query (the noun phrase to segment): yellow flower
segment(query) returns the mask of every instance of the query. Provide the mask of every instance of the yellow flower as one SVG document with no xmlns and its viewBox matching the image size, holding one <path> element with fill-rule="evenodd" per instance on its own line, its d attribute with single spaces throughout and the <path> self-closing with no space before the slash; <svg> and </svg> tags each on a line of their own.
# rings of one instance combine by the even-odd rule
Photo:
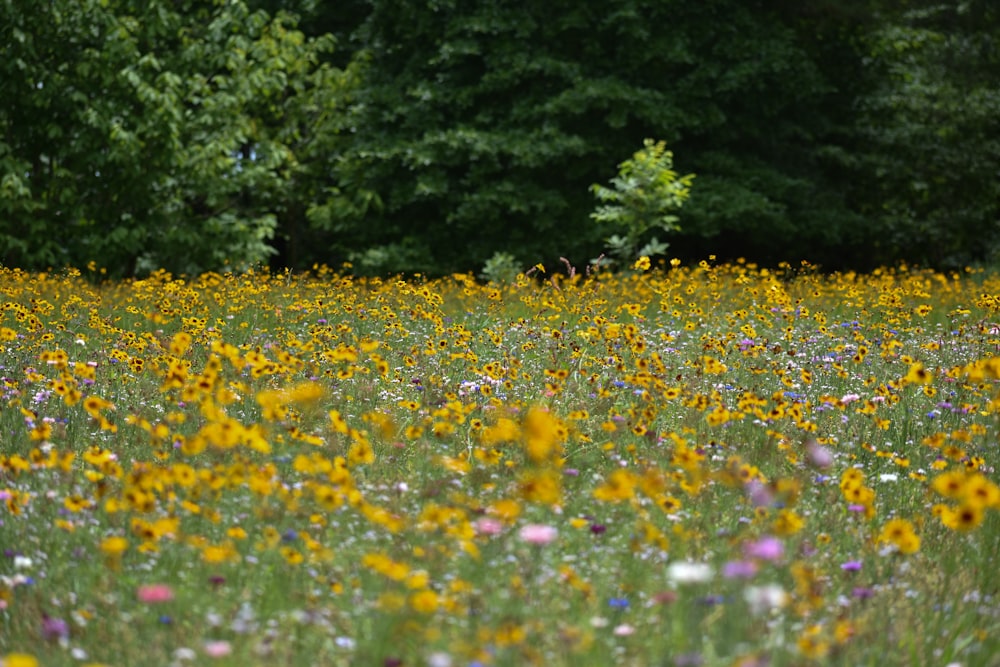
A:
<svg viewBox="0 0 1000 667">
<path fill-rule="evenodd" d="M 410 572 L 410 568 L 404 563 L 396 561 L 384 554 L 380 553 L 368 553 L 362 559 L 362 565 L 367 568 L 384 576 L 395 581 L 402 581 L 406 579 Z"/>
<path fill-rule="evenodd" d="M 944 525 L 950 529 L 963 532 L 972 530 L 976 528 L 982 523 L 984 514 L 983 507 L 966 502 L 956 508 L 945 508 L 941 515 L 941 520 Z"/>
<path fill-rule="evenodd" d="M 483 429 L 480 437 L 483 444 L 491 447 L 506 442 L 516 441 L 520 434 L 520 430 L 517 424 L 512 420 L 505 417 L 500 417 L 496 423 Z"/>
<path fill-rule="evenodd" d="M 521 644 L 526 640 L 526 632 L 522 626 L 513 621 L 505 621 L 496 631 L 494 640 L 498 646 L 503 647 Z"/>
<path fill-rule="evenodd" d="M 297 405 L 310 405 L 315 403 L 324 397 L 325 391 L 323 386 L 315 382 L 304 382 L 288 388 L 284 392 L 287 402 Z"/>
<path fill-rule="evenodd" d="M 856 468 L 849 468 L 841 475 L 840 487 L 842 491 L 862 485 L 865 478 L 863 471 Z"/>
<path fill-rule="evenodd" d="M 422 590 L 428 588 L 430 582 L 429 579 L 429 574 L 424 570 L 418 570 L 410 573 L 406 582 L 407 587 L 413 590 Z"/>
<path fill-rule="evenodd" d="M 375 461 L 375 454 L 368 440 L 363 436 L 359 435 L 348 451 L 347 461 L 351 467 L 370 464 Z"/>
<path fill-rule="evenodd" d="M 640 256 L 633 265 L 633 269 L 640 271 L 646 271 L 650 268 L 651 264 L 650 258 L 647 256 Z"/>
<path fill-rule="evenodd" d="M 833 632 L 834 639 L 837 644 L 844 644 L 851 640 L 857 633 L 857 629 L 854 623 L 848 619 L 842 619 L 837 621 L 834 627 Z"/>
<path fill-rule="evenodd" d="M 520 505 L 517 501 L 510 499 L 502 499 L 495 502 L 489 509 L 489 513 L 496 516 L 501 520 L 507 523 L 512 523 L 521 515 L 521 509 Z"/>
<path fill-rule="evenodd" d="M 934 478 L 931 485 L 934 490 L 939 494 L 949 498 L 957 498 L 961 496 L 965 485 L 966 476 L 963 471 L 954 470 L 941 474 Z"/>
<path fill-rule="evenodd" d="M 411 595 L 409 601 L 411 607 L 419 613 L 429 614 L 433 613 L 437 610 L 440 603 L 439 597 L 437 593 L 429 589 L 419 591 Z"/>
<path fill-rule="evenodd" d="M 918 384 L 923 385 L 930 384 L 933 380 L 933 374 L 925 369 L 922 363 L 918 362 L 911 365 L 905 378 L 906 384 Z"/>
<path fill-rule="evenodd" d="M 33 655 L 18 653 L 10 653 L 3 657 L 2 664 L 6 667 L 38 667 L 39 664 L 37 660 Z"/>
<path fill-rule="evenodd" d="M 522 435 L 528 456 L 534 463 L 540 463 L 561 454 L 561 442 L 567 433 L 566 428 L 558 419 L 545 409 L 536 407 L 529 410 L 523 424 Z"/>
<path fill-rule="evenodd" d="M 303 562 L 304 558 L 301 552 L 289 546 L 284 546 L 279 549 L 279 552 L 286 562 L 290 565 L 297 565 Z"/>
<path fill-rule="evenodd" d="M 52 431 L 52 426 L 48 423 L 41 423 L 30 431 L 30 439 L 34 442 L 42 442 L 46 441 L 51 437 Z"/>
<path fill-rule="evenodd" d="M 820 635 L 821 630 L 820 626 L 811 626 L 798 638 L 797 643 L 798 648 L 804 657 L 812 659 L 820 659 L 826 657 L 830 650 L 830 645 L 828 641 Z"/>
<path fill-rule="evenodd" d="M 913 525 L 909 520 L 901 518 L 898 518 L 888 521 L 882 530 L 877 541 L 892 543 L 901 553 L 908 554 L 912 554 L 919 550 L 920 546 L 920 538 L 915 534 Z"/>
<path fill-rule="evenodd" d="M 129 546 L 128 541 L 126 538 L 119 536 L 112 536 L 103 540 L 100 545 L 100 549 L 107 555 L 111 557 L 119 557 Z"/>
<path fill-rule="evenodd" d="M 989 508 L 1000 507 L 1000 487 L 981 473 L 976 473 L 967 478 L 961 490 L 961 494 L 966 504 L 984 508 Z"/>
<path fill-rule="evenodd" d="M 328 414 L 332 427 L 335 432 L 345 434 L 349 432 L 349 428 L 346 422 L 337 410 L 330 410 Z"/>
<path fill-rule="evenodd" d="M 169 349 L 172 354 L 176 356 L 183 356 L 190 346 L 192 342 L 192 337 L 189 333 L 181 331 L 176 334 L 172 339 L 169 345 Z"/>
<path fill-rule="evenodd" d="M 801 530 L 804 524 L 804 519 L 792 510 L 785 509 L 780 512 L 774 523 L 773 528 L 774 532 L 780 536 L 788 536 L 793 535 Z"/>
<path fill-rule="evenodd" d="M 526 473 L 521 477 L 520 484 L 521 495 L 526 501 L 550 505 L 560 504 L 562 499 L 562 490 L 558 473 L 553 470 L 541 470 Z"/>
<path fill-rule="evenodd" d="M 245 529 L 239 526 L 234 526 L 227 529 L 226 533 L 229 538 L 234 539 L 240 540 L 247 539 L 248 535 Z"/>
<path fill-rule="evenodd" d="M 202 560 L 206 563 L 215 564 L 229 562 L 236 562 L 240 560 L 240 556 L 231 542 L 227 542 L 219 545 L 206 545 L 202 551 Z"/>
<path fill-rule="evenodd" d="M 635 495 L 634 486 L 636 481 L 634 475 L 630 471 L 622 469 L 615 469 L 608 477 L 604 484 L 596 488 L 593 492 L 595 498 L 602 501 L 615 503 L 633 498 Z"/>
<path fill-rule="evenodd" d="M 94 418 L 98 418 L 101 410 L 112 408 L 113 404 L 97 396 L 92 396 L 87 397 L 83 402 L 84 409 Z"/>
</svg>

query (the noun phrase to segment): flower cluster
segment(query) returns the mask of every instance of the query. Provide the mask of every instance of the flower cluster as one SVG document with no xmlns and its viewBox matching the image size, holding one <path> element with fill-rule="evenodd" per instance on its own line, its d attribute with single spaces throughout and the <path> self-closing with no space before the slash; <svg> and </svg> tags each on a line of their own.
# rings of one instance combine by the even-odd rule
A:
<svg viewBox="0 0 1000 667">
<path fill-rule="evenodd" d="M 862 276 L 747 265 L 654 266 L 645 258 L 623 275 L 525 277 L 501 286 L 458 275 L 436 280 L 359 280 L 322 268 L 309 275 L 256 273 L 178 278 L 159 272 L 144 280 L 94 285 L 72 271 L 57 275 L 0 270 L 0 429 L 0 611 L 2 664 L 371 664 L 375 665 L 628 664 L 765 665 L 838 659 L 844 664 L 870 664 L 896 652 L 981 665 L 996 649 L 995 552 L 1000 521 L 996 447 L 1000 404 L 1000 338 L 995 299 L 1000 279 L 986 275 L 945 275 L 902 267 Z"/>
</svg>

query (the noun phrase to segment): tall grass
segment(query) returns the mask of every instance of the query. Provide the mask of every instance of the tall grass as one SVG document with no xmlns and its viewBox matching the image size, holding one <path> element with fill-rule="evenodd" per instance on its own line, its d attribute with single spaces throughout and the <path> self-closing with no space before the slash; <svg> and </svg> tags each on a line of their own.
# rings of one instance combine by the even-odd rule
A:
<svg viewBox="0 0 1000 667">
<path fill-rule="evenodd" d="M 0 652 L 5 665 L 597 665 L 992 665 L 1000 653 L 996 554 L 1000 552 L 997 475 L 1000 279 L 992 275 L 945 275 L 902 267 L 857 275 L 704 263 L 615 276 L 552 276 L 484 286 L 461 274 L 444 280 L 355 280 L 322 268 L 309 276 L 263 272 L 94 284 L 78 273 L 0 272 L 3 404 L 0 419 Z"/>
</svg>

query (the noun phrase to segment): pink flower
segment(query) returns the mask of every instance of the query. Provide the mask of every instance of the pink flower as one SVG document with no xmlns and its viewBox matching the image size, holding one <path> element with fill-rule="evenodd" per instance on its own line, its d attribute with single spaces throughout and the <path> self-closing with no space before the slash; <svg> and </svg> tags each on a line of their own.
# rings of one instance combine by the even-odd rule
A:
<svg viewBox="0 0 1000 667">
<path fill-rule="evenodd" d="M 535 524 L 530 524 L 522 527 L 519 532 L 520 538 L 529 544 L 540 545 L 545 545 L 550 543 L 556 539 L 558 535 L 558 529 L 552 526 Z"/>
<path fill-rule="evenodd" d="M 137 597 L 140 602 L 147 604 L 151 604 L 167 602 L 174 599 L 174 593 L 170 586 L 163 584 L 150 584 L 140 586 L 137 590 Z"/>
<path fill-rule="evenodd" d="M 833 464 L 833 455 L 830 450 L 824 447 L 814 440 L 810 440 L 807 444 L 807 457 L 810 463 L 815 467 L 824 469 Z"/>
<path fill-rule="evenodd" d="M 617 626 L 613 630 L 613 634 L 620 637 L 629 636 L 635 633 L 635 629 L 634 626 L 627 624 L 622 624 Z"/>
<path fill-rule="evenodd" d="M 748 492 L 751 503 L 756 507 L 765 507 L 771 505 L 774 500 L 774 496 L 768 488 L 768 487 L 757 480 L 752 480 L 745 485 Z"/>
<path fill-rule="evenodd" d="M 232 646 L 229 641 L 221 640 L 213 640 L 205 642 L 203 649 L 206 655 L 213 658 L 220 658 L 228 656 L 232 653 Z"/>
<path fill-rule="evenodd" d="M 497 519 L 489 517 L 485 517 L 478 519 L 475 523 L 476 532 L 482 535 L 493 536 L 498 535 L 502 530 L 503 525 L 501 521 Z"/>
</svg>

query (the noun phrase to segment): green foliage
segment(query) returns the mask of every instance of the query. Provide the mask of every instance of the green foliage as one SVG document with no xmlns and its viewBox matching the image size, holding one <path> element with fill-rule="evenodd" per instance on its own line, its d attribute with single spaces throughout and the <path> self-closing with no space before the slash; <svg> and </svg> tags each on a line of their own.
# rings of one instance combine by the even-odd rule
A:
<svg viewBox="0 0 1000 667">
<path fill-rule="evenodd" d="M 501 252 L 497 252 L 488 259 L 483 267 L 479 277 L 490 282 L 501 283 L 512 283 L 522 271 L 521 265 L 515 256 L 509 253 Z"/>
<path fill-rule="evenodd" d="M 178 272 L 233 268 L 266 261 L 296 268 L 351 261 L 359 273 L 468 271 L 499 252 L 538 262 L 563 257 L 577 265 L 606 247 L 617 255 L 654 254 L 667 246 L 648 232 L 666 223 L 674 255 L 747 259 L 767 263 L 805 258 L 832 268 L 863 268 L 904 259 L 947 267 L 1000 256 L 1000 87 L 1000 11 L 989 0 L 831 3 L 650 0 L 538 3 L 370 0 L 240 0 L 214 3 L 116 0 L 2 0 L 0 9 L 0 262 L 32 269 L 97 262 L 127 276 L 162 267 Z M 647 136 L 661 137 L 684 156 L 685 169 L 699 174 L 697 196 L 685 204 L 683 230 L 664 220 L 653 198 L 641 204 L 611 183 L 597 215 L 616 217 L 617 234 L 590 223 L 595 204 L 587 188 Z"/>
<path fill-rule="evenodd" d="M 645 139 L 644 148 L 634 153 L 632 158 L 619 164 L 619 173 L 610 181 L 612 188 L 597 184 L 591 185 L 591 191 L 601 203 L 590 216 L 593 220 L 623 229 L 625 237 L 615 235 L 605 240 L 614 258 L 623 263 L 639 255 L 652 256 L 664 253 L 668 245 L 652 237 L 640 250 L 640 244 L 649 231 L 659 229 L 668 232 L 679 231 L 678 217 L 672 212 L 681 207 L 689 196 L 694 174 L 680 176 L 673 169 L 673 153 L 666 150 L 666 142 Z"/>
<path fill-rule="evenodd" d="M 320 55 L 333 47 L 330 37 L 308 41 L 296 28 L 292 15 L 251 12 L 244 3 L 136 3 L 87 0 L 35 4 L 9 1 L 0 5 L 0 20 L 8 33 L 0 64 L 0 92 L 8 103 L 0 112 L 0 167 L 3 171 L 0 193 L 0 257 L 4 263 L 40 267 L 97 263 L 128 275 L 161 267 L 183 272 L 245 266 L 267 260 L 280 221 L 307 192 L 310 150 L 330 148 L 330 141 L 316 136 L 332 130 L 332 99 L 341 88 L 337 73 L 319 62 Z"/>
<path fill-rule="evenodd" d="M 867 72 L 872 89 L 858 100 L 858 136 L 863 148 L 847 158 L 857 175 L 855 191 L 865 206 L 864 212 L 881 232 L 877 250 L 881 260 L 903 257 L 939 266 L 956 266 L 997 256 L 1000 238 L 1000 116 L 1000 10 L 990 2 L 949 3 L 922 2 L 877 25 L 865 37 Z"/>
<path fill-rule="evenodd" d="M 311 212 L 313 224 L 334 231 L 345 250 L 385 246 L 411 236 L 422 249 L 421 259 L 439 273 L 468 268 L 497 251 L 542 260 L 565 256 L 577 263 L 597 254 L 606 241 L 599 227 L 588 223 L 594 205 L 586 187 L 604 179 L 608 165 L 631 153 L 642 138 L 656 134 L 684 153 L 686 165 L 706 179 L 685 217 L 684 237 L 713 246 L 726 239 L 763 239 L 760 248 L 794 253 L 821 234 L 844 238 L 844 226 L 832 226 L 829 219 L 848 220 L 847 203 L 825 193 L 837 192 L 814 163 L 824 126 L 823 97 L 829 87 L 783 15 L 738 2 L 687 3 L 620 0 L 610 5 L 564 1 L 530 5 L 489 2 L 371 3 L 369 12 L 351 10 L 355 24 L 342 24 L 337 40 L 356 49 L 366 74 L 353 100 L 361 108 L 349 148 L 337 158 L 333 175 L 339 182 Z"/>
</svg>

